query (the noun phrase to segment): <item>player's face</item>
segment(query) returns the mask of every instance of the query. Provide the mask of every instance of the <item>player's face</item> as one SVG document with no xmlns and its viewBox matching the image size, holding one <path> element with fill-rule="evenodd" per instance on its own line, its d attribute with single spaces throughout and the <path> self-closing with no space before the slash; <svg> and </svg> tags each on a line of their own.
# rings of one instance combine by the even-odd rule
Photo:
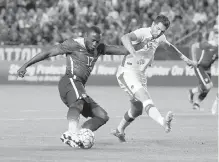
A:
<svg viewBox="0 0 219 162">
<path fill-rule="evenodd" d="M 163 33 L 164 35 L 165 30 L 166 32 L 166 27 L 160 22 L 158 23 L 153 23 L 151 29 L 151 33 L 153 37 L 153 38 L 157 38 L 161 36 Z"/>
<path fill-rule="evenodd" d="M 87 49 L 91 51 L 95 51 L 93 50 L 96 49 L 97 45 L 98 46 L 101 39 L 101 35 L 94 32 L 90 32 L 90 34 L 89 32 L 85 39 L 85 44 Z"/>
</svg>

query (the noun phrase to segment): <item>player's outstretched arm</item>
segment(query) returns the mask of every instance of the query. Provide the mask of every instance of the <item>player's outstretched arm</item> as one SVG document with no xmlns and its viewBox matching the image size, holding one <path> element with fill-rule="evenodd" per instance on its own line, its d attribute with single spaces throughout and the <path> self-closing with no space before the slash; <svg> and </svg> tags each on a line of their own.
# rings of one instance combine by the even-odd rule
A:
<svg viewBox="0 0 219 162">
<path fill-rule="evenodd" d="M 132 44 L 132 41 L 137 41 L 137 39 L 138 39 L 136 35 L 132 32 L 133 33 L 130 33 L 126 34 L 121 37 L 121 40 L 125 48 L 128 50 L 131 55 L 135 56 L 136 52 L 136 51 Z"/>
<path fill-rule="evenodd" d="M 26 72 L 26 68 L 36 63 L 46 59 L 50 57 L 51 57 L 64 54 L 72 51 L 73 49 L 74 51 L 74 42 L 71 41 L 73 40 L 68 40 L 62 43 L 51 47 L 50 49 L 46 50 L 43 51 L 35 56 L 23 65 L 18 71 L 18 73 L 17 71 L 19 77 L 24 77 L 24 76 Z"/>
<path fill-rule="evenodd" d="M 23 65 L 18 71 L 18 73 L 17 71 L 19 77 L 24 77 L 24 76 L 26 72 L 26 68 L 36 63 L 46 59 L 50 57 L 59 55 L 60 53 L 55 49 L 57 48 L 52 47 L 54 48 L 48 49 L 50 50 L 43 51 L 35 56 Z"/>
<path fill-rule="evenodd" d="M 23 65 L 24 66 L 27 68 L 28 67 L 36 63 L 46 59 L 50 57 L 56 56 L 62 54 L 57 50 L 55 50 L 57 49 L 53 47 L 48 50 L 43 51 L 35 56 Z"/>
<path fill-rule="evenodd" d="M 184 61 L 190 66 L 194 67 L 198 65 L 197 64 L 196 62 L 191 60 L 188 58 L 183 54 L 173 45 L 167 41 L 166 42 L 164 46 L 165 49 L 168 50 L 173 53 L 176 54 Z"/>
<path fill-rule="evenodd" d="M 123 46 L 111 45 L 105 45 L 105 54 L 108 55 L 128 55 L 129 53 L 127 49 Z"/>
</svg>

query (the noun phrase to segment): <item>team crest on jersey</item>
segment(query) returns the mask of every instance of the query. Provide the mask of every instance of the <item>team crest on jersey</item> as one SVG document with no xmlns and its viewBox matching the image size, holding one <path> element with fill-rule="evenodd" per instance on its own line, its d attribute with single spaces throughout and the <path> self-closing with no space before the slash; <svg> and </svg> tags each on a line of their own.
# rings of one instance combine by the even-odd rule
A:
<svg viewBox="0 0 219 162">
<path fill-rule="evenodd" d="M 157 44 L 158 43 L 156 39 L 152 39 L 152 37 L 148 38 L 147 37 L 145 41 L 144 42 L 145 47 L 147 47 L 149 49 L 155 49 Z"/>
</svg>

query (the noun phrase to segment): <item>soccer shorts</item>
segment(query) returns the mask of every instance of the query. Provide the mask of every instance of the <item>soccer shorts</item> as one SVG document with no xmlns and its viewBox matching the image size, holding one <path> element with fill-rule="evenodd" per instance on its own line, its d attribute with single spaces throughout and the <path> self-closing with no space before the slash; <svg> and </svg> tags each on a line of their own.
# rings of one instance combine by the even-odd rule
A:
<svg viewBox="0 0 219 162">
<path fill-rule="evenodd" d="M 195 70 L 195 73 L 199 81 L 199 85 L 200 84 L 202 88 L 203 88 L 207 87 L 205 86 L 211 83 L 211 75 L 210 70 L 206 70 L 201 66 L 199 66 L 193 70 Z"/>
<path fill-rule="evenodd" d="M 92 112 L 92 110 L 96 108 L 100 109 L 100 111 L 104 111 L 91 97 L 87 95 L 84 85 L 79 81 L 72 78 L 70 78 L 66 75 L 64 75 L 59 82 L 59 85 L 58 85 L 60 96 L 65 105 L 68 107 L 76 103 L 76 105 L 79 104 L 83 104 L 83 108 L 81 112 L 81 114 L 85 117 L 93 117 L 94 115 Z"/>
<path fill-rule="evenodd" d="M 120 66 L 119 67 L 116 76 L 117 76 L 117 80 L 120 86 L 123 90 L 129 94 L 132 99 L 135 99 L 135 94 L 139 89 L 144 88 L 146 91 L 147 89 L 147 79 L 146 75 L 142 72 L 135 70 L 134 70 Z"/>
</svg>

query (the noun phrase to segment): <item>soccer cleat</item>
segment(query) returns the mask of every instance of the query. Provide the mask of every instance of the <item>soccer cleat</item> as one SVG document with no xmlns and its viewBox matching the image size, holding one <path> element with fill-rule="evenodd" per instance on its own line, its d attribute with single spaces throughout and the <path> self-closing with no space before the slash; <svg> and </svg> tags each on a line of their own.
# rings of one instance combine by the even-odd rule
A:
<svg viewBox="0 0 219 162">
<path fill-rule="evenodd" d="M 125 133 L 118 132 L 120 131 L 117 129 L 113 130 L 112 130 L 111 134 L 112 132 L 112 135 L 116 136 L 119 140 L 121 142 L 126 142 L 125 137 Z"/>
<path fill-rule="evenodd" d="M 168 133 L 171 131 L 171 123 L 173 119 L 173 113 L 170 111 L 169 111 L 166 116 L 164 120 L 164 124 L 165 132 Z"/>
<path fill-rule="evenodd" d="M 77 134 L 69 132 L 70 131 L 66 131 L 66 132 L 62 134 L 60 138 L 62 142 L 70 146 L 70 147 L 77 148 L 81 148 L 82 143 L 81 142 L 79 139 Z"/>
<path fill-rule="evenodd" d="M 193 101 L 194 97 L 194 92 L 193 94 L 192 89 L 190 89 L 189 92 L 189 99 L 190 103 L 191 103 L 195 102 Z"/>
<path fill-rule="evenodd" d="M 194 103 L 193 106 L 193 110 L 200 110 L 200 105 L 198 103 Z"/>
<path fill-rule="evenodd" d="M 71 135 L 72 134 L 68 131 L 67 131 L 63 133 L 60 138 L 63 143 L 67 143 L 67 142 L 69 139 Z"/>
</svg>

